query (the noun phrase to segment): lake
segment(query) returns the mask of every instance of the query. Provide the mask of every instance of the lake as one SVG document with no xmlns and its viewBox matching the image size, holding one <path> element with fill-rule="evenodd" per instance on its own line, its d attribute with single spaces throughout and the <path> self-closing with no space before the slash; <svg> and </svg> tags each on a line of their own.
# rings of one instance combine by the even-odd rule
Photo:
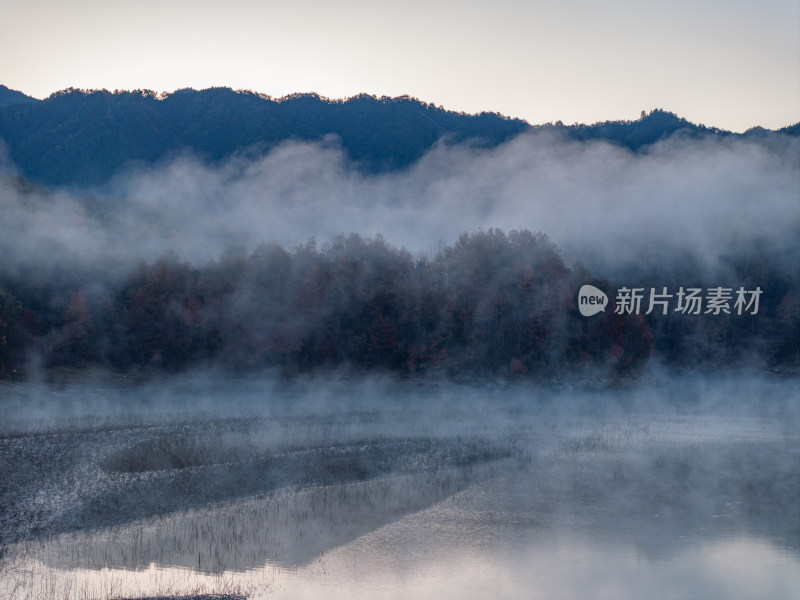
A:
<svg viewBox="0 0 800 600">
<path fill-rule="evenodd" d="M 623 386 L 582 386 L 335 379 L 295 381 L 186 378 L 131 383 L 107 378 L 96 381 L 16 384 L 2 389 L 4 421 L 0 442 L 3 482 L 0 596 L 15 599 L 75 598 L 94 599 L 223 594 L 253 598 L 787 598 L 800 596 L 800 386 L 791 379 L 740 377 L 653 379 Z"/>
</svg>

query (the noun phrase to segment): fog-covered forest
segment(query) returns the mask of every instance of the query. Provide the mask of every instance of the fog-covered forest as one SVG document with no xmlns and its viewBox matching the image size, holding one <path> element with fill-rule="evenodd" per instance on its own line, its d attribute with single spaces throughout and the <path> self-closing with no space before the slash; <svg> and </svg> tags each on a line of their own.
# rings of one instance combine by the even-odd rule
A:
<svg viewBox="0 0 800 600">
<path fill-rule="evenodd" d="M 334 369 L 459 377 L 498 376 L 550 380 L 566 377 L 632 378 L 651 368 L 705 371 L 740 367 L 794 373 L 800 364 L 800 147 L 796 127 L 734 134 L 687 121 L 662 110 L 643 112 L 640 120 L 566 126 L 560 123 L 532 127 L 500 116 L 455 114 L 410 98 L 357 97 L 340 102 L 302 94 L 279 100 L 223 88 L 170 94 L 67 90 L 42 101 L 0 89 L 0 202 L 5 230 L 0 240 L 0 376 L 18 378 L 41 368 L 107 368 L 126 371 L 176 372 L 213 367 L 238 373 L 273 369 L 286 375 Z M 616 311 L 615 291 L 627 287 L 675 295 L 683 289 L 761 290 L 758 310 L 689 314 L 679 311 Z M 609 308 L 589 318 L 578 313 L 577 293 L 587 283 L 608 293 Z"/>
<path fill-rule="evenodd" d="M 277 368 L 288 374 L 341 367 L 464 376 L 494 375 L 548 379 L 566 375 L 635 376 L 650 359 L 672 368 L 686 369 L 743 366 L 778 369 L 795 366 L 800 356 L 800 290 L 797 275 L 770 268 L 765 256 L 744 253 L 727 258 L 736 284 L 770 291 L 761 299 L 757 314 L 660 314 L 618 314 L 612 309 L 586 319 L 578 313 L 577 290 L 588 282 L 612 290 L 626 282 L 613 282 L 579 264 L 566 266 L 557 247 L 542 232 L 488 230 L 462 235 L 454 244 L 443 245 L 432 255 L 414 255 L 385 243 L 382 237 L 366 238 L 353 234 L 322 243 L 311 240 L 288 250 L 272 242 L 251 250 L 230 246 L 217 260 L 195 266 L 173 252 L 105 280 L 64 278 L 60 281 L 5 276 L 0 289 L 0 368 L 5 377 L 34 365 L 49 367 L 180 370 L 217 365 L 235 371 Z M 695 277 L 681 281 L 704 288 L 720 285 L 720 279 Z M 675 274 L 649 273 L 654 285 L 675 282 Z"/>
</svg>

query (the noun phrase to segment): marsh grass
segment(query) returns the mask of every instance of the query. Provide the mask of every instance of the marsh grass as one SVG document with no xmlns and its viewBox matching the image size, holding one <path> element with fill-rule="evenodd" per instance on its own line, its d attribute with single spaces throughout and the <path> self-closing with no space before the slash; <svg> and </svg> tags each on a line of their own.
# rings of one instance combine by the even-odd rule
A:
<svg viewBox="0 0 800 600">
<path fill-rule="evenodd" d="M 409 513 L 421 510 L 482 480 L 514 467 L 511 459 L 455 467 L 441 468 L 373 480 L 281 489 L 274 493 L 206 506 L 92 532 L 80 532 L 15 544 L 3 559 L 3 571 L 7 576 L 0 589 L 9 600 L 40 600 L 63 597 L 84 600 L 106 600 L 126 591 L 134 580 L 140 592 L 151 594 L 192 594 L 214 592 L 252 593 L 255 589 L 268 590 L 277 580 L 330 550 Z M 261 574 L 244 578 L 249 585 L 231 583 L 242 579 L 234 574 L 261 570 Z M 91 587 L 76 591 L 89 580 L 96 582 Z M 164 571 L 174 574 L 168 579 Z"/>
</svg>

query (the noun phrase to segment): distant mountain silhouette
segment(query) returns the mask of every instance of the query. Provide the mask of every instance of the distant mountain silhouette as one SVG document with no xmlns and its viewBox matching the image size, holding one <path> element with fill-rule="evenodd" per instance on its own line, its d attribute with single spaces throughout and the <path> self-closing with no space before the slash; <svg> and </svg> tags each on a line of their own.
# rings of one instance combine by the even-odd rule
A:
<svg viewBox="0 0 800 600">
<path fill-rule="evenodd" d="M 657 109 L 645 114 L 637 121 L 611 121 L 588 125 L 579 124 L 568 127 L 569 134 L 573 139 L 584 140 L 600 139 L 614 142 L 633 150 L 637 150 L 680 132 L 684 135 L 696 136 L 703 135 L 732 135 L 727 131 L 694 124 L 668 111 Z"/>
<path fill-rule="evenodd" d="M 528 128 L 526 122 L 487 113 L 474 116 L 450 112 L 408 97 L 379 99 L 364 94 L 344 101 L 328 101 L 312 94 L 297 94 L 278 101 L 249 92 L 235 92 L 224 87 L 200 91 L 182 90 L 160 99 L 151 93 L 66 90 L 41 101 L 14 104 L 0 108 L 0 136 L 8 144 L 11 158 L 24 176 L 33 181 L 49 185 L 102 183 L 128 164 L 151 164 L 189 150 L 206 160 L 217 161 L 238 152 L 263 153 L 286 140 L 318 140 L 332 134 L 338 137 L 345 153 L 364 171 L 382 171 L 402 168 L 416 161 L 442 136 L 456 143 L 471 139 L 493 146 Z"/>
<path fill-rule="evenodd" d="M 784 133 L 790 135 L 796 136 L 800 135 L 800 122 L 783 128 L 779 130 L 780 133 Z"/>
<path fill-rule="evenodd" d="M 4 85 L 0 85 L 0 108 L 13 105 L 33 102 L 37 102 L 39 101 L 20 92 L 10 89 Z"/>
<path fill-rule="evenodd" d="M 102 184 L 126 167 L 152 165 L 188 150 L 207 161 L 219 161 L 237 153 L 260 155 L 286 140 L 320 140 L 333 135 L 354 165 L 364 172 L 380 172 L 404 168 L 415 162 L 441 138 L 453 144 L 467 141 L 484 146 L 495 146 L 532 127 L 524 121 L 490 113 L 475 115 L 452 112 L 410 97 L 378 98 L 364 94 L 342 101 L 328 100 L 313 94 L 296 94 L 277 100 L 254 93 L 215 88 L 198 91 L 187 89 L 159 96 L 150 91 L 116 92 L 67 89 L 40 101 L 0 85 L 0 136 L 7 144 L 10 158 L 28 180 L 45 185 Z M 553 129 L 577 140 L 602 139 L 636 150 L 679 132 L 689 135 L 734 135 L 692 123 L 659 109 L 639 120 L 565 126 L 560 123 L 535 127 L 539 129 Z M 782 132 L 797 135 L 797 125 Z"/>
</svg>

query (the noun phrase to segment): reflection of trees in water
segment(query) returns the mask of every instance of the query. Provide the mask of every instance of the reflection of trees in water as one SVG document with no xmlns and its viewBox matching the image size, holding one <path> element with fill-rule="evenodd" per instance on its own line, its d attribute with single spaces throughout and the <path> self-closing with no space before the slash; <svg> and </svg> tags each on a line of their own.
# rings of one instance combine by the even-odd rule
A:
<svg viewBox="0 0 800 600">
<path fill-rule="evenodd" d="M 496 474 L 502 463 L 482 462 L 467 466 L 435 469 L 371 480 L 296 488 L 286 488 L 272 493 L 170 514 L 129 526 L 118 526 L 92 534 L 75 534 L 54 539 L 48 546 L 48 562 L 56 568 L 143 568 L 154 562 L 163 566 L 181 566 L 211 573 L 258 568 L 268 563 L 289 567 L 304 565 L 323 553 L 406 515 L 426 508 L 466 487 Z"/>
<path fill-rule="evenodd" d="M 586 395 L 548 393 L 543 401 L 531 398 L 528 387 L 515 400 L 500 400 L 514 390 L 479 391 L 480 401 L 464 393 L 454 402 L 434 406 L 423 392 L 411 390 L 420 403 L 401 402 L 357 413 L 347 387 L 349 412 L 336 410 L 332 404 L 310 415 L 298 412 L 269 418 L 180 421 L 121 429 L 108 428 L 3 438 L 0 448 L 16 450 L 2 466 L 25 472 L 15 479 L 28 497 L 50 501 L 50 494 L 62 486 L 67 504 L 52 506 L 37 527 L 23 522 L 29 542 L 7 546 L 4 567 L 27 556 L 41 558 L 50 567 L 135 568 L 151 564 L 183 566 L 209 574 L 270 564 L 302 566 L 323 553 L 413 513 L 438 505 L 419 519 L 434 532 L 457 528 L 468 545 L 483 534 L 471 528 L 478 522 L 503 541 L 513 534 L 552 539 L 565 532 L 635 545 L 647 556 L 678 552 L 698 542 L 723 540 L 736 535 L 773 540 L 794 552 L 800 548 L 800 444 L 793 419 L 792 402 L 770 402 L 769 412 L 782 418 L 760 418 L 701 411 L 681 395 L 678 411 L 661 418 L 636 407 L 637 394 L 618 392 Z M 6 518 L 26 507 L 19 494 L 13 502 L 2 500 Z M 442 506 L 456 508 L 453 521 L 439 522 Z"/>
<path fill-rule="evenodd" d="M 474 447 L 438 460 L 438 466 L 381 478 L 381 451 L 375 451 L 372 479 L 298 487 L 286 487 L 273 493 L 178 512 L 128 526 L 60 538 L 48 545 L 49 564 L 61 568 L 143 567 L 153 562 L 165 566 L 182 566 L 209 573 L 257 568 L 267 563 L 296 567 L 379 527 L 448 498 L 463 515 L 487 515 L 498 536 L 554 535 L 573 530 L 600 539 L 632 542 L 648 556 L 670 554 L 697 543 L 743 535 L 778 540 L 780 544 L 800 550 L 800 516 L 796 510 L 800 489 L 796 441 L 718 439 L 680 442 L 659 440 L 659 422 L 651 421 L 646 425 L 616 426 L 583 430 L 576 424 L 555 432 L 546 443 L 534 435 L 528 451 L 515 452 L 514 458 L 497 462 L 492 455 L 477 459 Z M 406 451 L 408 464 L 434 456 L 442 442 L 416 441 L 416 454 Z M 129 497 L 144 499 L 151 491 L 144 487 Z M 337 455 L 351 461 L 352 450 L 342 447 Z M 212 467 L 179 472 L 221 473 Z M 469 518 L 460 524 L 469 540 Z M 395 440 L 394 445 L 409 445 L 410 440 Z M 473 492 L 456 494 L 471 487 Z"/>
</svg>

